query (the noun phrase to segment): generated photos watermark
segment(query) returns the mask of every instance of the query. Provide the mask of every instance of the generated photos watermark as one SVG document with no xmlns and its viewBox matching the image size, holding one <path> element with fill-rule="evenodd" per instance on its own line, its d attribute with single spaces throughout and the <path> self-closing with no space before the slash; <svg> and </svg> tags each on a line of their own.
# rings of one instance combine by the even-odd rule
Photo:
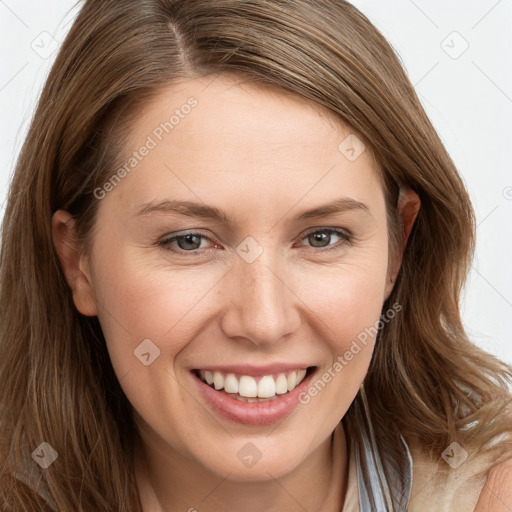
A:
<svg viewBox="0 0 512 512">
<path fill-rule="evenodd" d="M 175 109 L 174 114 L 166 121 L 159 124 L 147 137 L 145 142 L 138 150 L 134 151 L 132 156 L 100 187 L 95 188 L 93 194 L 97 200 L 101 200 L 121 182 L 145 157 L 149 155 L 152 150 L 156 148 L 166 135 L 172 132 L 180 123 L 184 119 L 191 113 L 193 108 L 197 107 L 198 103 L 197 98 L 191 97 L 179 108 Z"/>
<path fill-rule="evenodd" d="M 373 326 L 365 328 L 352 342 L 350 347 L 345 351 L 343 355 L 339 355 L 333 365 L 329 368 L 310 385 L 307 390 L 300 393 L 299 398 L 299 402 L 305 405 L 309 404 L 312 398 L 318 395 L 320 391 L 324 389 L 326 385 L 336 377 L 350 362 L 355 356 L 361 352 L 362 348 L 368 344 L 368 340 L 374 338 L 380 329 L 381 329 L 395 317 L 397 313 L 402 310 L 402 305 L 396 302 L 391 308 L 387 310 Z"/>
</svg>

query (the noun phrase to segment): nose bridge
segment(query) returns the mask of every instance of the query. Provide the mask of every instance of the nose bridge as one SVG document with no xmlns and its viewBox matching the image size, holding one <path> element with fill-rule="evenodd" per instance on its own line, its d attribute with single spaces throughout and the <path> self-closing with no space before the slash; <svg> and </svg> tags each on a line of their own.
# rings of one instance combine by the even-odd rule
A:
<svg viewBox="0 0 512 512">
<path fill-rule="evenodd" d="M 284 263 L 280 261 L 277 255 L 270 250 L 264 250 L 253 262 L 247 262 L 242 256 L 237 260 L 228 285 L 229 304 L 223 318 L 223 330 L 230 337 L 244 337 L 259 345 L 274 343 L 297 328 L 299 320 L 298 312 L 294 306 L 294 295 L 288 287 L 288 272 Z"/>
</svg>

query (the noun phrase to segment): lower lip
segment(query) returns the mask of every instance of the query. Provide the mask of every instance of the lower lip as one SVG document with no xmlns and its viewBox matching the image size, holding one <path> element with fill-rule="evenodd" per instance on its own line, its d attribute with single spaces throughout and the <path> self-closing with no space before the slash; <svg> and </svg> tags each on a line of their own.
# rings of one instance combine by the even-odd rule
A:
<svg viewBox="0 0 512 512">
<path fill-rule="evenodd" d="M 231 397 L 224 393 L 215 390 L 196 376 L 194 372 L 191 373 L 193 379 L 197 384 L 200 392 L 208 404 L 217 412 L 224 417 L 231 421 L 246 425 L 257 426 L 267 425 L 281 420 L 290 414 L 299 403 L 299 395 L 306 390 L 316 369 L 309 372 L 300 384 L 291 391 L 281 395 L 277 395 L 277 399 L 265 402 L 244 402 Z"/>
</svg>

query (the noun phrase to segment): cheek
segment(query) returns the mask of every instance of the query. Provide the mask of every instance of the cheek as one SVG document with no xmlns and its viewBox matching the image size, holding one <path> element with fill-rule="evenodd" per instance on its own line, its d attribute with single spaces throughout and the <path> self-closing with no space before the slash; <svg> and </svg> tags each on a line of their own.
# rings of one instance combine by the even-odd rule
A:
<svg viewBox="0 0 512 512">
<path fill-rule="evenodd" d="M 113 363 L 127 367 L 138 367 L 134 352 L 143 340 L 149 339 L 165 353 L 172 360 L 189 340 L 186 334 L 190 335 L 197 328 L 197 314 L 203 312 L 208 299 L 204 295 L 214 287 L 218 279 L 217 275 L 183 269 L 173 271 L 165 268 L 153 269 L 133 259 L 121 257 L 117 259 L 115 265 L 107 264 L 98 269 L 95 276 L 95 287 L 97 299 L 100 304 L 98 315 Z"/>
<path fill-rule="evenodd" d="M 333 423 L 343 417 L 365 379 L 372 356 L 381 317 L 386 270 L 386 264 L 378 259 L 373 261 L 369 259 L 362 263 L 354 264 L 336 272 L 318 277 L 314 281 L 308 281 L 315 293 L 309 293 L 308 306 L 312 313 L 311 318 L 319 330 L 314 337 L 322 340 L 318 350 L 327 350 L 325 358 L 326 362 L 301 398 L 301 403 L 325 412 Z"/>
<path fill-rule="evenodd" d="M 328 267 L 312 272 L 303 272 L 302 284 L 300 290 L 308 305 L 327 325 L 326 332 L 331 333 L 325 338 L 333 341 L 334 345 L 339 346 L 340 350 L 344 349 L 347 342 L 357 336 L 362 330 L 378 321 L 384 300 L 387 271 L 387 255 L 386 246 L 374 246 L 363 252 L 353 254 L 341 264 L 335 267 Z"/>
<path fill-rule="evenodd" d="M 98 268 L 95 276 L 98 301 L 102 301 L 98 315 L 111 361 L 121 387 L 134 409 L 153 426 L 158 425 L 162 432 L 181 423 L 180 414 L 189 407 L 184 399 L 188 397 L 179 384 L 181 377 L 175 370 L 175 364 L 184 348 L 200 335 L 206 318 L 208 291 L 213 289 L 220 276 L 184 270 L 174 271 L 163 268 L 154 269 L 140 263 L 136 259 L 121 255 L 114 264 L 108 263 Z M 180 443 L 179 438 L 175 442 L 176 448 Z"/>
<path fill-rule="evenodd" d="M 304 276 L 301 294 L 307 298 L 307 304 L 309 308 L 321 322 L 316 322 L 321 332 L 319 337 L 329 346 L 334 362 L 338 356 L 345 356 L 347 363 L 345 373 L 361 371 L 365 372 L 370 360 L 384 301 L 387 273 L 387 250 L 384 244 L 372 248 L 351 258 L 336 268 L 327 268 L 313 275 Z"/>
</svg>

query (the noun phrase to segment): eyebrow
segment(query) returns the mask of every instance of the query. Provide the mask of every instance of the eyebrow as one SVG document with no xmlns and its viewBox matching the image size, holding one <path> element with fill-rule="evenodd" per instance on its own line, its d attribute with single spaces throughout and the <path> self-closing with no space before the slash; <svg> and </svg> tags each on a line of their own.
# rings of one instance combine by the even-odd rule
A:
<svg viewBox="0 0 512 512">
<path fill-rule="evenodd" d="M 135 216 L 143 216 L 154 212 L 167 213 L 176 213 L 184 216 L 204 219 L 215 220 L 225 224 L 230 224 L 230 219 L 224 211 L 214 206 L 188 201 L 164 200 L 156 203 L 152 201 L 148 203 L 143 204 L 140 209 L 136 212 Z M 296 221 L 323 217 L 337 213 L 349 211 L 360 211 L 371 215 L 369 207 L 365 204 L 352 198 L 342 197 L 320 206 L 303 211 L 295 217 Z"/>
</svg>

